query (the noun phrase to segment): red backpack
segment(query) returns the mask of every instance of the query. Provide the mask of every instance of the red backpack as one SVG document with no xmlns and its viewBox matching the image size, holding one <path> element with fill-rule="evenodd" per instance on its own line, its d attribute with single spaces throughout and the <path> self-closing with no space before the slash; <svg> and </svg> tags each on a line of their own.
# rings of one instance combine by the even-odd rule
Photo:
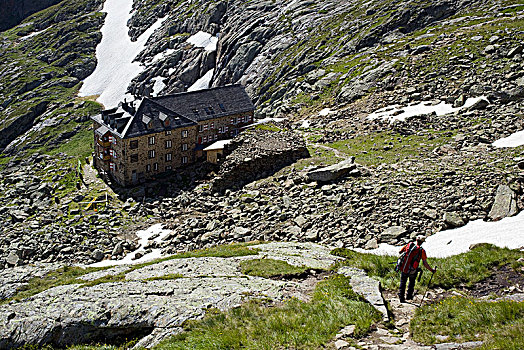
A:
<svg viewBox="0 0 524 350">
<path fill-rule="evenodd" d="M 415 263 L 416 262 L 418 263 L 420 260 L 422 252 L 422 248 L 413 242 L 410 242 L 407 247 L 407 250 L 402 253 L 398 258 L 396 268 L 395 266 L 395 271 L 409 271 L 406 273 L 410 273 L 416 270 Z"/>
</svg>

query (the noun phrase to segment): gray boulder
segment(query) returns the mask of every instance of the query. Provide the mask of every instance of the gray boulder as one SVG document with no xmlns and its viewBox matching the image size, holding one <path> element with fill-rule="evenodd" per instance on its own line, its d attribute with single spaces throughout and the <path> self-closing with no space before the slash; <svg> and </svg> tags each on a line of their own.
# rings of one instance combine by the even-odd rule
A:
<svg viewBox="0 0 524 350">
<path fill-rule="evenodd" d="M 7 257 L 6 261 L 9 265 L 16 266 L 18 263 L 20 259 L 18 255 L 15 251 L 11 251 Z"/>
<path fill-rule="evenodd" d="M 92 254 L 91 257 L 96 261 L 101 261 L 104 257 L 104 253 L 99 249 L 95 249 Z"/>
<path fill-rule="evenodd" d="M 381 241 L 388 241 L 395 240 L 399 238 L 404 235 L 407 231 L 408 230 L 404 227 L 400 226 L 392 226 L 385 230 L 380 236 Z"/>
<path fill-rule="evenodd" d="M 465 225 L 465 221 L 463 219 L 458 213 L 454 212 L 445 212 L 444 215 L 443 219 L 445 223 L 449 226 L 454 227 L 460 227 Z"/>
<path fill-rule="evenodd" d="M 306 176 L 309 181 L 324 182 L 328 182 L 333 181 L 347 174 L 351 171 L 357 167 L 354 163 L 354 157 L 351 158 L 330 166 L 322 168 L 309 171 Z"/>
<path fill-rule="evenodd" d="M 503 218 L 515 215 L 518 211 L 516 203 L 516 194 L 509 186 L 505 185 L 499 185 L 496 193 L 494 203 L 488 215 L 488 218 L 493 221 L 497 221 Z"/>
</svg>

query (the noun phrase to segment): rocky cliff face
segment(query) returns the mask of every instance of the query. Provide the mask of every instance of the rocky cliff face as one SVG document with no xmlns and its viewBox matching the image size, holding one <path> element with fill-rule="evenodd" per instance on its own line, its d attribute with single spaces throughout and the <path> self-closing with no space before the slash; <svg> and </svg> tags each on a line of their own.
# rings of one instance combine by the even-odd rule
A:
<svg viewBox="0 0 524 350">
<path fill-rule="evenodd" d="M 0 14 L 0 31 L 6 30 L 16 25 L 31 14 L 47 8 L 58 3 L 63 0 L 0 0 L 0 8 L 2 8 L 2 12 Z"/>
</svg>

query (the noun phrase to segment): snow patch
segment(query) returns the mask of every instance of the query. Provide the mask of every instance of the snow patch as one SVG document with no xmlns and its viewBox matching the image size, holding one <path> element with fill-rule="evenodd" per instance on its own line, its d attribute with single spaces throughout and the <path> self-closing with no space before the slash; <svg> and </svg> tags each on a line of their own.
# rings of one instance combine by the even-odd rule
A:
<svg viewBox="0 0 524 350">
<path fill-rule="evenodd" d="M 455 255 L 469 251 L 469 247 L 473 244 L 484 243 L 489 243 L 501 247 L 506 247 L 512 249 L 518 249 L 524 246 L 524 211 L 517 215 L 517 216 L 506 218 L 496 222 L 486 222 L 482 220 L 478 220 L 472 221 L 465 226 L 450 230 L 441 231 L 427 238 L 423 245 L 429 257 L 443 258 Z M 398 255 L 400 247 L 394 246 L 387 244 L 380 244 L 378 248 L 373 250 L 355 249 L 356 251 L 381 255 Z"/>
<path fill-rule="evenodd" d="M 367 119 L 379 119 L 388 120 L 392 122 L 396 120 L 403 121 L 410 117 L 435 113 L 440 116 L 452 113 L 470 107 L 480 100 L 486 98 L 482 96 L 483 97 L 470 98 L 466 100 L 464 106 L 454 108 L 451 104 L 447 104 L 444 102 L 434 105 L 427 101 L 405 107 L 402 107 L 398 105 L 392 105 L 378 110 L 368 115 Z"/>
<path fill-rule="evenodd" d="M 211 34 L 201 31 L 200 31 L 195 34 L 189 37 L 186 41 L 186 42 L 191 44 L 195 46 L 195 47 L 199 47 L 203 48 L 207 51 L 215 51 L 217 47 L 218 39 L 219 38 L 211 35 Z"/>
<path fill-rule="evenodd" d="M 164 18 L 158 20 L 133 43 L 129 37 L 127 23 L 131 16 L 133 0 L 106 0 L 102 11 L 108 13 L 101 31 L 102 39 L 96 50 L 97 66 L 94 72 L 85 79 L 79 93 L 80 96 L 100 95 L 97 101 L 101 103 L 107 108 L 115 107 L 123 98 L 132 79 L 142 72 L 144 68 L 139 62 L 134 62 L 135 57 L 144 49 L 147 41 L 154 31 L 160 27 L 163 22 Z"/>
<path fill-rule="evenodd" d="M 168 56 L 176 51 L 175 49 L 166 49 L 166 50 L 155 55 L 151 61 L 151 63 L 154 63 L 161 60 L 162 59 Z"/>
<path fill-rule="evenodd" d="M 264 119 L 259 119 L 256 123 L 252 124 L 252 126 L 256 125 L 263 124 L 271 122 L 282 122 L 286 120 L 286 118 L 262 118 Z"/>
<path fill-rule="evenodd" d="M 105 260 L 89 265 L 92 267 L 102 267 L 132 264 L 137 264 L 157 259 L 162 257 L 161 249 L 154 249 L 149 253 L 144 255 L 139 259 L 133 259 L 138 252 L 144 252 L 147 244 L 151 237 L 158 235 L 154 240 L 157 243 L 161 243 L 164 238 L 173 231 L 162 228 L 162 224 L 156 224 L 145 230 L 141 230 L 135 233 L 139 239 L 139 248 L 128 254 L 121 260 Z"/>
<path fill-rule="evenodd" d="M 493 141 L 493 146 L 496 147 L 500 148 L 507 147 L 518 147 L 524 145 L 524 130 L 516 132 L 509 136 L 498 140 L 494 142 Z"/>
<path fill-rule="evenodd" d="M 208 89 L 210 85 L 212 77 L 213 77 L 214 69 L 212 69 L 207 72 L 200 78 L 190 87 L 188 88 L 188 92 L 200 90 L 204 89 Z"/>
<path fill-rule="evenodd" d="M 333 111 L 329 108 L 325 108 L 321 110 L 318 114 L 320 116 L 326 116 L 330 114 L 336 113 L 336 111 Z"/>
<path fill-rule="evenodd" d="M 158 96 L 158 95 L 166 86 L 166 85 L 163 81 L 164 78 L 162 77 L 157 77 L 153 79 L 154 81 L 154 83 L 152 95 L 154 97 Z"/>
</svg>

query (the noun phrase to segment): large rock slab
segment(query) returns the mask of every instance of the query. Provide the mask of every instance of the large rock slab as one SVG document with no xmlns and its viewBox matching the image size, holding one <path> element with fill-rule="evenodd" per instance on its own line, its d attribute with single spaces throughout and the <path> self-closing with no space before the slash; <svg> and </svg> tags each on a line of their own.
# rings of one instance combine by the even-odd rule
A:
<svg viewBox="0 0 524 350">
<path fill-rule="evenodd" d="M 354 162 L 355 157 L 350 157 L 349 159 L 345 160 L 333 165 L 326 167 L 312 170 L 306 173 L 306 177 L 311 181 L 322 182 L 328 182 L 333 181 L 347 174 L 352 170 L 356 168 L 356 164 Z"/>
<path fill-rule="evenodd" d="M 125 274 L 125 281 L 105 283 L 89 286 L 80 283 L 54 287 L 19 302 L 4 305 L 0 310 L 0 349 L 21 347 L 28 343 L 39 347 L 48 344 L 59 347 L 80 343 L 107 342 L 117 338 L 141 337 L 140 346 L 149 347 L 166 337 L 181 331 L 181 326 L 186 320 L 202 318 L 209 307 L 226 310 L 239 305 L 248 298 L 269 298 L 278 302 L 292 297 L 308 300 L 307 292 L 311 289 L 310 281 L 281 281 L 243 275 L 239 264 L 245 260 L 263 258 L 281 260 L 295 266 L 305 266 L 315 269 L 326 269 L 340 259 L 330 254 L 330 248 L 310 243 L 275 243 L 252 246 L 259 254 L 227 258 L 211 257 L 173 259 L 137 268 L 129 265 L 124 265 L 89 273 L 79 277 L 79 281 L 95 281 L 103 277 Z M 0 274 L 0 293 L 6 298 L 11 296 L 32 277 L 40 277 L 58 267 L 52 265 L 37 268 L 28 266 L 4 270 Z"/>
<path fill-rule="evenodd" d="M 41 277 L 52 271 L 56 270 L 62 266 L 62 264 L 36 264 L 34 265 L 28 265 L 12 268 L 0 270 L 0 300 L 5 300 L 15 295 L 18 290 L 26 286 L 31 279 Z"/>
<path fill-rule="evenodd" d="M 503 218 L 515 215 L 519 212 L 518 211 L 516 201 L 516 194 L 509 186 L 505 185 L 499 185 L 496 193 L 494 203 L 488 215 L 489 219 L 493 221 L 497 221 Z"/>
<path fill-rule="evenodd" d="M 256 277 L 242 276 L 234 277 L 177 278 L 172 280 L 136 281 L 117 283 L 107 283 L 89 287 L 78 285 L 70 285 L 55 287 L 34 296 L 22 302 L 3 306 L 0 312 L 0 348 L 16 348 L 27 344 L 42 345 L 47 344 L 62 347 L 72 344 L 96 341 L 103 337 L 107 341 L 113 338 L 131 335 L 146 335 L 158 328 L 165 330 L 173 329 L 173 333 L 185 320 L 201 318 L 210 307 L 226 310 L 243 302 L 248 294 L 251 297 L 267 297 L 277 301 L 294 296 L 303 300 L 306 298 L 298 291 L 303 290 L 297 282 L 285 281 L 276 281 Z"/>
<path fill-rule="evenodd" d="M 350 278 L 350 283 L 354 292 L 362 296 L 377 310 L 382 313 L 384 321 L 389 321 L 389 317 L 385 303 L 380 288 L 380 282 L 368 276 L 363 270 L 346 266 L 339 269 L 338 273 Z"/>
<path fill-rule="evenodd" d="M 312 243 L 282 242 L 274 242 L 265 244 L 252 246 L 252 247 L 260 250 L 259 254 L 254 258 L 258 258 L 262 257 L 268 259 L 282 260 L 294 266 L 307 266 L 316 269 L 327 269 L 336 262 L 344 259 L 330 254 L 332 249 L 327 247 Z"/>
</svg>

